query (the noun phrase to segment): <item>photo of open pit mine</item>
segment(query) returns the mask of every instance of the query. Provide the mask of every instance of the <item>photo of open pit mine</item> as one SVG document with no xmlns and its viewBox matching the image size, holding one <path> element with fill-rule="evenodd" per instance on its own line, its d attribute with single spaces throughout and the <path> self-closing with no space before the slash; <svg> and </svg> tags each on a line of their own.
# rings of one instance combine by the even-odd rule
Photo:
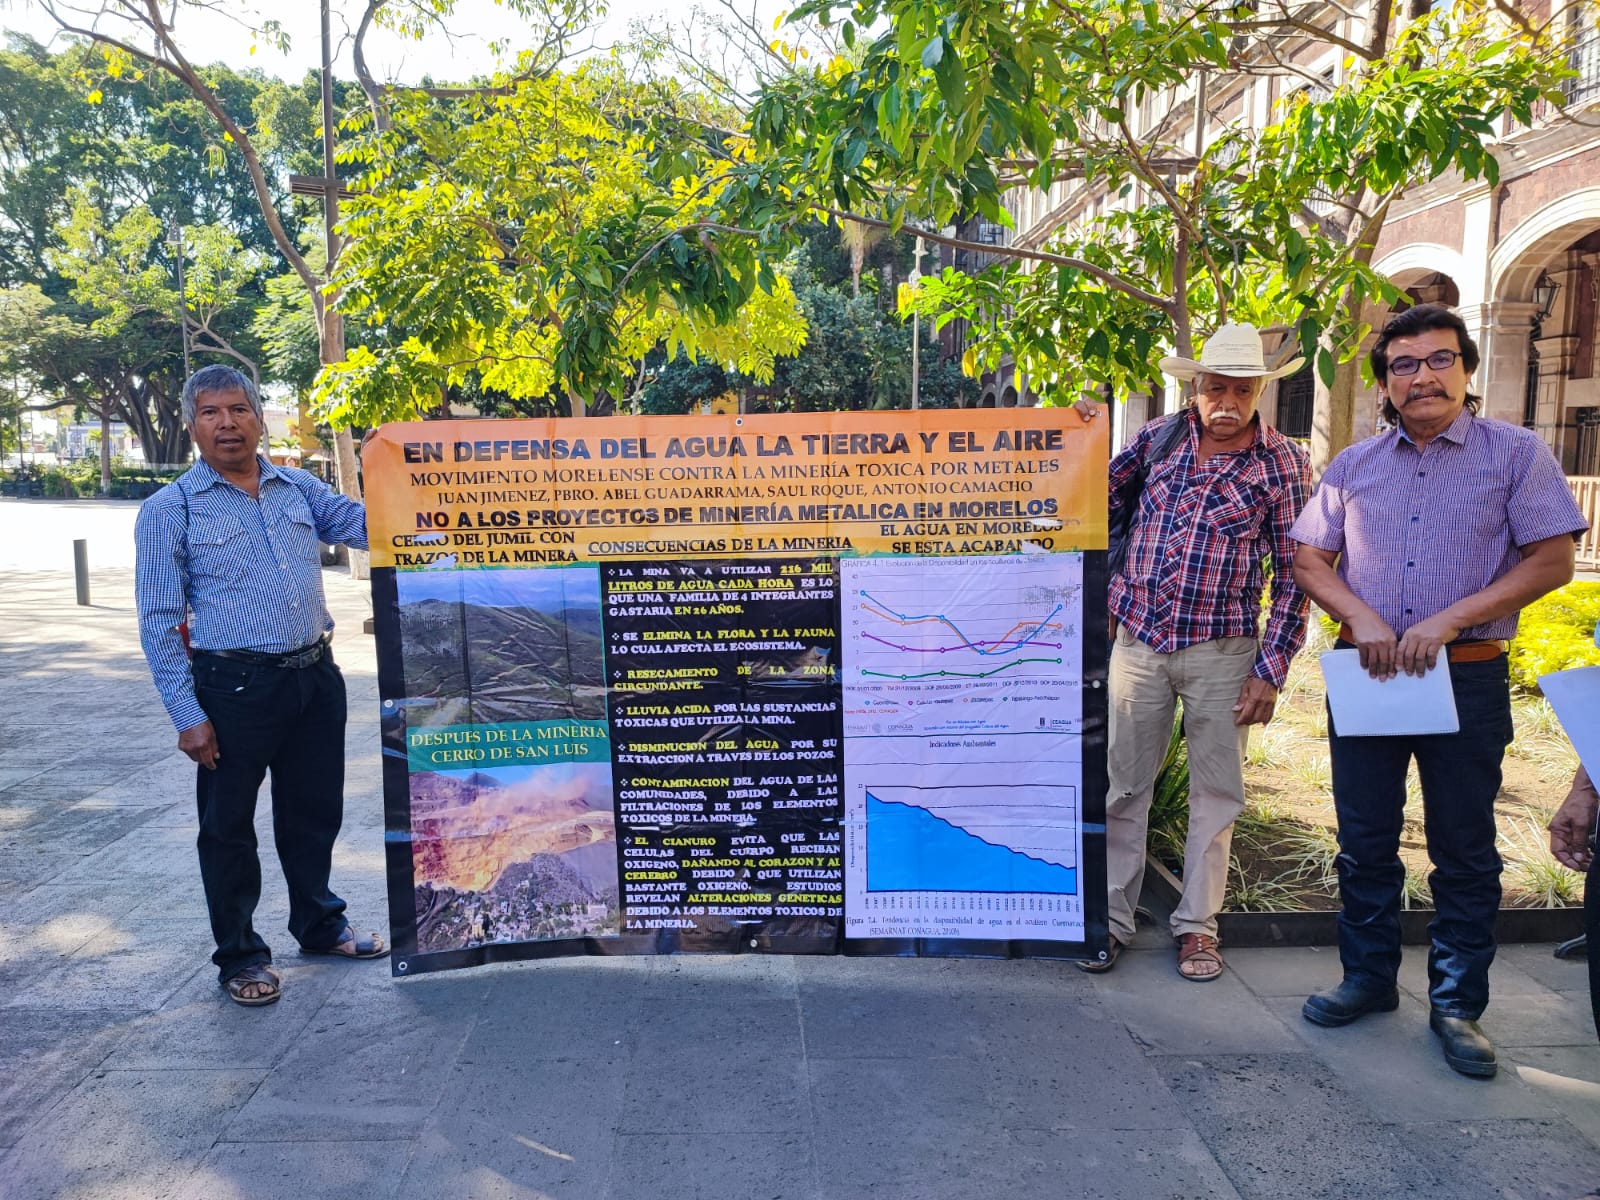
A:
<svg viewBox="0 0 1600 1200">
<path fill-rule="evenodd" d="M 494 943 L 615 935 L 619 932 L 618 871 L 609 764 L 566 763 L 546 766 L 480 770 L 467 773 L 412 772 L 410 780 L 418 952 L 432 953 Z"/>
</svg>

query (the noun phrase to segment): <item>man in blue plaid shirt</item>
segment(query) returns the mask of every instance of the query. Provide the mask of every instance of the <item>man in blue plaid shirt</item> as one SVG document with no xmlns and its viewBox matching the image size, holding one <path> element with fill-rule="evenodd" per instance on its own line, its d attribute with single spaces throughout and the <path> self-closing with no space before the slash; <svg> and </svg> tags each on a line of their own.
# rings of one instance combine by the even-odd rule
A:
<svg viewBox="0 0 1600 1200">
<path fill-rule="evenodd" d="M 289 928 L 304 952 L 367 959 L 387 952 L 379 934 L 354 934 L 344 916 L 345 903 L 330 890 L 331 852 L 342 822 L 346 693 L 330 647 L 332 625 L 319 576 L 321 542 L 366 548 L 365 509 L 304 471 L 272 465 L 258 450 L 264 424 L 261 404 L 251 379 L 227 366 L 210 366 L 195 373 L 184 385 L 182 414 L 202 460 L 143 504 L 136 523 L 136 592 L 142 647 L 184 753 L 197 763 L 198 850 L 220 981 L 233 1001 L 253 1007 L 276 1002 L 282 979 L 271 967 L 271 951 L 251 923 L 262 885 L 254 823 L 257 792 L 271 773 L 274 839 L 290 894 Z"/>
</svg>

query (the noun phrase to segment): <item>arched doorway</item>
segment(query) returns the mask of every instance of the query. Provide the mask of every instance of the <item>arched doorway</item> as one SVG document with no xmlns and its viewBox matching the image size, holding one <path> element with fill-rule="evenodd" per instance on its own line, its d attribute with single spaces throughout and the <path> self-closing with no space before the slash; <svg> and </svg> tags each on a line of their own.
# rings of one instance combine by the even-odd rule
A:
<svg viewBox="0 0 1600 1200">
<path fill-rule="evenodd" d="M 1597 286 L 1600 282 L 1600 188 L 1585 188 L 1530 213 L 1500 243 L 1490 256 L 1490 290 L 1504 318 L 1487 338 L 1479 381 L 1490 415 L 1531 427 L 1552 449 L 1569 475 L 1600 475 L 1600 355 L 1597 351 Z"/>
</svg>

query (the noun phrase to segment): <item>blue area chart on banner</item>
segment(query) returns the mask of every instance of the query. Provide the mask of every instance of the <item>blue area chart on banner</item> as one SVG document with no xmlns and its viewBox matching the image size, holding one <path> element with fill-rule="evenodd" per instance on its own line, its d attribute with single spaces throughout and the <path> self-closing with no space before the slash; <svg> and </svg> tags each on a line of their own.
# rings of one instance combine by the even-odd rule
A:
<svg viewBox="0 0 1600 1200">
<path fill-rule="evenodd" d="M 1005 795 L 1010 789 L 912 789 L 869 786 L 866 791 L 866 815 L 870 834 L 867 852 L 867 892 L 1019 892 L 1070 896 L 1078 893 L 1076 868 L 1035 855 L 1060 852 L 1057 847 L 1012 846 L 1004 838 L 1031 835 L 1036 827 L 1030 823 L 1050 814 L 1032 814 Z M 995 808 L 959 809 L 939 803 L 938 794 L 961 790 L 1000 794 Z M 976 812 L 976 828 L 963 827 L 963 819 L 971 823 Z"/>
<path fill-rule="evenodd" d="M 1080 940 L 1084 933 L 1081 891 L 1082 560 L 1075 554 L 983 558 L 848 560 L 842 564 L 840 629 L 845 743 L 845 842 L 846 936 Z"/>
</svg>

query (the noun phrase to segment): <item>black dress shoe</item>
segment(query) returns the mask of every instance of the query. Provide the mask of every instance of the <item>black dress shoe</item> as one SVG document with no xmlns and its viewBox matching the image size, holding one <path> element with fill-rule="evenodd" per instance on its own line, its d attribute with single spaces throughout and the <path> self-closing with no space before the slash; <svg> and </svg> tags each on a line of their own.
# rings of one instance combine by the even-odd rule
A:
<svg viewBox="0 0 1600 1200">
<path fill-rule="evenodd" d="M 1305 1019 L 1320 1026 L 1335 1027 L 1346 1025 L 1371 1012 L 1391 1012 L 1398 1007 L 1398 991 L 1393 987 L 1382 989 L 1371 989 L 1347 979 L 1336 986 L 1309 997 L 1302 1008 L 1302 1014 Z"/>
<path fill-rule="evenodd" d="M 1433 1010 L 1430 1014 L 1430 1027 L 1440 1038 L 1445 1059 L 1450 1067 L 1461 1074 L 1478 1078 L 1492 1078 L 1497 1072 L 1496 1054 L 1492 1044 L 1475 1020 L 1449 1016 Z"/>
</svg>

